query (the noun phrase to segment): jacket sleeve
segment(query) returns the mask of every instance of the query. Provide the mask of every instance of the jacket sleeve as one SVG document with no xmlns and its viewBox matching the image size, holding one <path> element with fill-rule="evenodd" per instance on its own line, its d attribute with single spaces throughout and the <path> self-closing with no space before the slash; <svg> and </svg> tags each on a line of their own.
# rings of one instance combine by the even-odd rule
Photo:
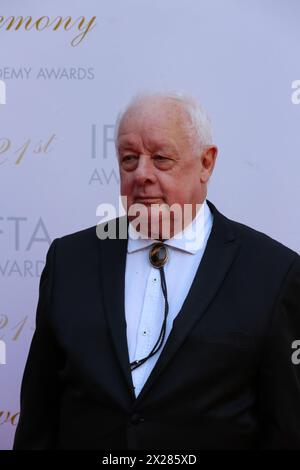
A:
<svg viewBox="0 0 300 470">
<path fill-rule="evenodd" d="M 52 290 L 53 292 L 55 248 L 57 240 L 54 240 L 50 246 L 46 259 L 46 263 L 40 279 L 39 290 L 39 296 L 36 315 L 36 327 L 31 344 L 23 376 L 21 390 L 21 404 L 20 417 L 15 435 L 13 449 L 17 450 L 30 449 L 35 450 L 52 449 L 56 447 L 58 436 L 59 402 L 59 388 L 58 375 L 60 356 L 59 348 L 52 333 L 49 318 L 51 312 Z"/>
<path fill-rule="evenodd" d="M 274 312 L 268 331 L 260 372 L 259 391 L 259 407 L 260 447 L 264 449 L 300 449 L 300 351 L 296 352 L 300 346 L 300 258 L 297 254 L 283 282 L 281 290 L 275 305 Z"/>
</svg>

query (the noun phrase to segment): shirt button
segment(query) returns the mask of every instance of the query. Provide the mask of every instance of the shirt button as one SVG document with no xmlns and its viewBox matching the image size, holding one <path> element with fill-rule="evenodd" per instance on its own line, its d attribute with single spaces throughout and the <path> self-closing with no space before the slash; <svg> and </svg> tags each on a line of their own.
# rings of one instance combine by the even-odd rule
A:
<svg viewBox="0 0 300 470">
<path fill-rule="evenodd" d="M 147 331 L 144 331 L 142 333 L 144 337 L 147 333 Z"/>
<path fill-rule="evenodd" d="M 137 413 L 134 413 L 131 417 L 130 421 L 131 421 L 132 424 L 137 425 L 141 423 L 142 422 L 144 422 L 144 418 Z"/>
</svg>

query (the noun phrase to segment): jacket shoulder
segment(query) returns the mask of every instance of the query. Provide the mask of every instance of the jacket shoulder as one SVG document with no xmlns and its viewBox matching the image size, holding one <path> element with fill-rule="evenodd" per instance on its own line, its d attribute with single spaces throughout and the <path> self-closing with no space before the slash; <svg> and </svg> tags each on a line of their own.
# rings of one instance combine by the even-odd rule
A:
<svg viewBox="0 0 300 470">
<path fill-rule="evenodd" d="M 278 251 L 295 256 L 295 255 L 300 256 L 297 252 L 275 239 L 263 232 L 258 230 L 239 222 L 231 220 L 232 224 L 234 224 L 235 230 L 244 238 L 250 241 L 250 240 L 254 243 L 260 244 L 264 246 Z"/>
<path fill-rule="evenodd" d="M 299 254 L 279 241 L 264 233 L 240 222 L 230 219 L 226 217 L 227 221 L 232 227 L 237 237 L 242 241 L 245 248 L 251 253 L 255 253 L 265 259 L 270 257 L 274 257 L 278 260 L 279 259 L 292 262 L 300 259 Z"/>
<path fill-rule="evenodd" d="M 94 225 L 80 230 L 72 233 L 66 234 L 62 236 L 57 238 L 61 246 L 67 246 L 80 244 L 93 243 L 101 242 L 100 231 L 107 232 L 110 228 L 114 232 L 119 233 L 118 228 L 121 224 L 121 221 L 126 221 L 126 216 L 122 216 L 117 218 L 106 221 L 100 224 Z M 116 228 L 116 230 L 113 229 Z"/>
<path fill-rule="evenodd" d="M 262 249 L 294 258 L 300 257 L 297 252 L 263 232 L 253 228 L 245 224 L 227 217 L 217 209 L 211 201 L 207 200 L 208 205 L 214 216 L 219 222 L 219 226 L 226 230 L 228 229 L 249 248 L 252 246 L 258 249 L 258 248 Z"/>
</svg>

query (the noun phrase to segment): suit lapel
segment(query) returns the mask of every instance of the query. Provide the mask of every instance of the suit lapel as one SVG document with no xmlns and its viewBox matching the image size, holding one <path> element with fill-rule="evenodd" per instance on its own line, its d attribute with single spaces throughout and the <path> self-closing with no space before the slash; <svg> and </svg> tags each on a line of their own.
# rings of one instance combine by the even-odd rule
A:
<svg viewBox="0 0 300 470">
<path fill-rule="evenodd" d="M 127 384 L 130 389 L 135 407 L 141 401 L 180 347 L 194 325 L 204 314 L 221 285 L 237 254 L 239 246 L 234 234 L 231 222 L 219 212 L 211 202 L 207 201 L 214 218 L 212 229 L 205 251 L 189 292 L 180 311 L 173 322 L 173 327 L 164 347 L 152 371 L 139 395 L 135 398 L 130 366 L 127 342 L 124 292 L 125 288 L 125 271 L 127 247 L 127 239 L 108 239 L 103 243 L 99 243 L 101 256 L 101 276 L 106 317 L 110 329 L 113 345 Z M 119 218 L 117 222 L 117 227 L 120 220 L 125 218 Z"/>
<path fill-rule="evenodd" d="M 105 313 L 111 336 L 114 349 L 124 377 L 134 400 L 135 398 L 134 391 L 130 367 L 127 341 L 125 309 L 125 274 L 127 245 L 128 239 L 106 239 L 105 242 L 99 243 L 100 249 L 101 280 L 103 292 L 104 306 Z M 118 233 L 119 225 L 125 221 L 128 227 L 128 221 L 126 216 L 113 220 L 112 223 L 116 222 L 116 232 L 118 238 Z"/>
</svg>

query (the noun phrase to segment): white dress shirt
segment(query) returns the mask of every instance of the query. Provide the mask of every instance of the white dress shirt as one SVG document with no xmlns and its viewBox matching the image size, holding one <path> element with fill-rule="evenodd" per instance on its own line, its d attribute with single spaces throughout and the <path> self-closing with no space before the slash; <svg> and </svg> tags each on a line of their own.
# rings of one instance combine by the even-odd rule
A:
<svg viewBox="0 0 300 470">
<path fill-rule="evenodd" d="M 158 240 L 137 238 L 135 228 L 129 223 L 125 278 L 125 312 L 127 327 L 127 339 L 130 362 L 141 359 L 149 354 L 159 337 L 164 317 L 164 310 L 165 302 L 161 287 L 159 270 L 151 266 L 149 259 L 150 246 Z M 150 358 L 143 364 L 132 371 L 132 377 L 136 396 L 139 394 L 156 363 L 166 342 L 172 328 L 173 321 L 179 312 L 189 291 L 200 263 L 212 228 L 213 217 L 205 199 L 193 221 L 178 235 L 163 242 L 168 246 L 168 260 L 164 267 L 168 295 L 169 311 L 167 319 L 166 332 L 163 345 L 155 355 Z M 197 234 L 197 243 L 193 242 Z"/>
</svg>

